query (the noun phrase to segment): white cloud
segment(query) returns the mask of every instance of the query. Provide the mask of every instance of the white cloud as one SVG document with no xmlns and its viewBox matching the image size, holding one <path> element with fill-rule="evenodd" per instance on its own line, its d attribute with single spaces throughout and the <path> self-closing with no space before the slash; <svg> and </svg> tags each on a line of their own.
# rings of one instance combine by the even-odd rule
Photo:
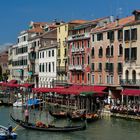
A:
<svg viewBox="0 0 140 140">
<path fill-rule="evenodd" d="M 12 43 L 3 43 L 5 44 L 0 44 L 0 52 L 1 52 L 7 49 L 7 46 L 8 48 L 11 44 L 12 46 Z"/>
</svg>

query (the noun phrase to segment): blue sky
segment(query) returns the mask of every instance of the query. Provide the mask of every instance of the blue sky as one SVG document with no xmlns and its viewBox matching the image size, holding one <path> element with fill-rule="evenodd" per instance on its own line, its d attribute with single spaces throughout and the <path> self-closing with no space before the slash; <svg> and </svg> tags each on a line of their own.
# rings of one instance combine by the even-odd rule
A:
<svg viewBox="0 0 140 140">
<path fill-rule="evenodd" d="M 27 29 L 28 25 L 31 21 L 39 21 L 43 22 L 52 21 L 55 19 L 66 21 L 68 21 L 74 19 L 86 19 L 88 20 L 106 16 L 113 15 L 115 16 L 118 15 L 121 17 L 131 15 L 131 12 L 135 9 L 140 9 L 140 0 L 0 0 L 0 47 L 4 47 L 6 45 L 11 43 L 15 43 L 17 39 L 17 37 L 20 31 Z"/>
</svg>

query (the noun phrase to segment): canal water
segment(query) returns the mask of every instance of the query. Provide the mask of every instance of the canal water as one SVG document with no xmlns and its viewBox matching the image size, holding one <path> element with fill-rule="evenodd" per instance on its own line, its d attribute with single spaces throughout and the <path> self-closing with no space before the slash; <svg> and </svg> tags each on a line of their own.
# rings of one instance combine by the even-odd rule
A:
<svg viewBox="0 0 140 140">
<path fill-rule="evenodd" d="M 18 140 L 139 140 L 140 138 L 140 122 L 136 121 L 128 121 L 121 119 L 117 119 L 108 117 L 104 117 L 104 118 L 98 121 L 88 124 L 88 126 L 86 130 L 85 131 L 81 131 L 66 133 L 43 132 L 37 131 L 25 130 L 24 128 L 18 127 L 17 128 L 16 132 L 18 135 Z M 20 117 L 18 118 L 22 118 L 22 114 L 20 109 L 14 109 L 11 107 L 5 107 L 1 106 L 0 109 L 0 124 L 6 126 L 8 125 L 8 123 L 12 124 L 14 128 L 17 125 L 12 122 L 11 121 L 9 116 L 10 114 L 10 112 L 14 112 L 14 115 Z M 46 117 L 46 114 L 41 113 L 41 115 L 39 111 L 35 111 L 37 112 L 32 113 L 32 118 L 33 116 L 35 120 L 40 119 L 43 121 L 52 121 L 52 118 Z M 64 120 L 63 120 L 56 121 L 56 124 L 59 125 L 66 125 L 64 124 L 68 121 Z"/>
</svg>

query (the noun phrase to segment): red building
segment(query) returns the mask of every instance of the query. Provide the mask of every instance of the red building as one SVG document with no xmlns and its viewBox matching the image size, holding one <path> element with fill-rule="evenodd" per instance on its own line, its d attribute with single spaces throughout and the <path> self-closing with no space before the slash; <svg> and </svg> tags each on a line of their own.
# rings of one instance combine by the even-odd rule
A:
<svg viewBox="0 0 140 140">
<path fill-rule="evenodd" d="M 68 43 L 68 80 L 69 84 L 75 84 L 90 85 L 91 83 L 91 76 L 90 71 L 91 73 L 90 64 L 91 48 L 90 39 L 90 35 L 91 29 L 96 27 L 99 26 L 103 25 L 104 23 L 108 23 L 110 19 L 108 18 L 100 18 L 102 19 L 97 19 L 74 27 L 74 28 L 69 31 L 69 35 L 67 39 Z"/>
</svg>

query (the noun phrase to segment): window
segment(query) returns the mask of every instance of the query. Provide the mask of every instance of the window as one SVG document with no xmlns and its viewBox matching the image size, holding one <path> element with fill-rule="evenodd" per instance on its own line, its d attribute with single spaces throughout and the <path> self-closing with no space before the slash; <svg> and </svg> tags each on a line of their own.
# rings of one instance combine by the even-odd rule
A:
<svg viewBox="0 0 140 140">
<path fill-rule="evenodd" d="M 49 51 L 49 57 L 51 57 L 51 51 Z"/>
<path fill-rule="evenodd" d="M 130 30 L 125 30 L 124 33 L 125 37 L 124 35 L 124 40 L 127 41 L 131 40 L 130 39 Z"/>
<path fill-rule="evenodd" d="M 110 49 L 109 45 L 106 49 L 106 57 L 109 57 L 110 55 Z"/>
<path fill-rule="evenodd" d="M 94 84 L 94 79 L 95 81 L 94 76 L 94 75 L 92 75 L 92 84 Z"/>
<path fill-rule="evenodd" d="M 107 74 L 106 79 L 107 84 L 109 84 L 109 80 L 110 82 L 109 77 Z"/>
<path fill-rule="evenodd" d="M 87 47 L 89 48 L 90 46 L 90 41 L 89 40 L 87 41 L 88 45 Z"/>
<path fill-rule="evenodd" d="M 136 48 L 131 48 L 131 60 L 137 60 L 137 48 L 135 47 Z"/>
<path fill-rule="evenodd" d="M 54 62 L 52 62 L 53 71 L 54 73 Z"/>
<path fill-rule="evenodd" d="M 88 55 L 88 66 L 90 63 L 90 57 Z"/>
<path fill-rule="evenodd" d="M 47 62 L 46 65 L 46 73 L 48 71 L 47 68 Z"/>
<path fill-rule="evenodd" d="M 94 33 L 92 36 L 92 40 L 94 43 Z"/>
<path fill-rule="evenodd" d="M 54 50 L 52 50 L 52 56 L 54 56 Z"/>
<path fill-rule="evenodd" d="M 137 40 L 137 29 L 135 28 L 136 29 L 131 29 L 131 40 Z"/>
<path fill-rule="evenodd" d="M 123 67 L 122 63 L 118 63 L 118 73 L 122 73 Z"/>
<path fill-rule="evenodd" d="M 64 51 L 64 55 L 66 58 L 67 54 L 67 49 L 65 47 Z"/>
<path fill-rule="evenodd" d="M 81 58 L 77 57 L 77 65 L 80 65 L 80 59 Z"/>
<path fill-rule="evenodd" d="M 132 60 L 133 61 L 133 60 L 137 60 L 137 48 L 136 47 L 133 47 L 133 48 L 125 48 L 125 61 Z M 130 52 L 131 52 L 131 56 L 130 56 Z M 130 58 L 131 57 L 131 58 Z"/>
<path fill-rule="evenodd" d="M 42 52 L 42 58 L 44 58 L 44 52 Z"/>
<path fill-rule="evenodd" d="M 79 82 L 80 77 L 79 72 L 77 75 L 77 79 Z"/>
<path fill-rule="evenodd" d="M 41 63 L 39 66 L 39 72 L 41 72 Z"/>
<path fill-rule="evenodd" d="M 88 83 L 90 80 L 90 74 L 88 72 Z"/>
<path fill-rule="evenodd" d="M 65 25 L 65 31 L 67 31 L 67 25 Z"/>
<path fill-rule="evenodd" d="M 49 72 L 51 72 L 51 63 L 49 61 Z"/>
<path fill-rule="evenodd" d="M 42 72 L 44 72 L 44 64 L 43 62 L 42 68 Z"/>
<path fill-rule="evenodd" d="M 98 79 L 98 83 L 101 84 L 102 82 L 102 76 L 100 74 L 98 78 L 100 79 Z"/>
<path fill-rule="evenodd" d="M 58 57 L 60 57 L 60 49 L 58 49 Z"/>
<path fill-rule="evenodd" d="M 93 59 L 94 55 L 94 48 L 93 46 L 91 53 L 91 56 Z"/>
<path fill-rule="evenodd" d="M 98 70 L 101 71 L 102 71 L 102 63 L 99 63 L 98 66 Z"/>
<path fill-rule="evenodd" d="M 82 56 L 82 65 L 84 65 L 84 56 Z"/>
<path fill-rule="evenodd" d="M 107 39 L 110 39 L 110 41 L 114 41 L 114 31 L 110 31 L 108 32 L 107 33 Z"/>
<path fill-rule="evenodd" d="M 125 48 L 125 61 L 128 61 L 129 59 L 129 48 Z"/>
<path fill-rule="evenodd" d="M 123 40 L 123 30 L 118 30 L 118 40 Z"/>
<path fill-rule="evenodd" d="M 122 56 L 123 54 L 123 48 L 121 43 L 119 46 L 119 56 Z"/>
<path fill-rule="evenodd" d="M 84 73 L 82 73 L 82 81 L 84 81 Z"/>
<path fill-rule="evenodd" d="M 101 58 L 103 55 L 103 51 L 102 47 L 100 47 L 99 52 L 99 57 Z"/>
<path fill-rule="evenodd" d="M 110 77 L 110 84 L 113 84 L 114 82 L 114 78 L 112 74 Z"/>
<path fill-rule="evenodd" d="M 94 70 L 95 66 L 94 68 L 94 63 L 92 63 L 91 66 L 91 70 L 94 71 Z"/>
<path fill-rule="evenodd" d="M 82 41 L 82 48 L 84 48 L 84 41 Z"/>
<path fill-rule="evenodd" d="M 60 26 L 59 28 L 59 34 L 60 32 Z"/>
<path fill-rule="evenodd" d="M 103 40 L 103 33 L 99 33 L 98 35 L 97 33 L 97 41 Z"/>
<path fill-rule="evenodd" d="M 40 53 L 40 59 L 41 57 L 41 51 Z"/>
<path fill-rule="evenodd" d="M 114 52 L 114 48 L 112 44 L 111 49 L 111 56 L 113 56 Z"/>
<path fill-rule="evenodd" d="M 75 65 L 75 60 L 73 56 L 72 61 L 73 65 Z"/>
</svg>

